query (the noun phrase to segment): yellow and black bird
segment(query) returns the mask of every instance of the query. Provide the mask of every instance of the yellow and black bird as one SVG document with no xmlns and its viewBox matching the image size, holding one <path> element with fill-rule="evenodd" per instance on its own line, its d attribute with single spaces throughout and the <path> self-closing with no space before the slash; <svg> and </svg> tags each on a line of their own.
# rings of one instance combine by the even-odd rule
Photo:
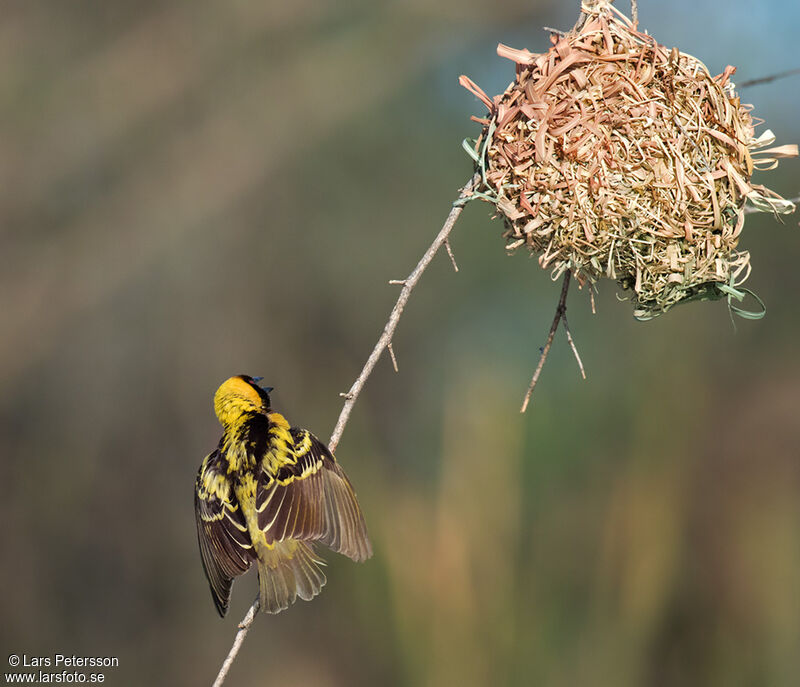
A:
<svg viewBox="0 0 800 687">
<path fill-rule="evenodd" d="M 307 430 L 290 426 L 284 417 L 271 409 L 269 388 L 257 385 L 261 378 L 238 375 L 228 379 L 217 390 L 214 400 L 215 411 L 224 431 L 218 447 L 203 460 L 196 482 L 195 499 L 196 522 L 202 561 L 216 608 L 222 617 L 227 612 L 233 580 L 256 563 L 258 568 L 261 610 L 275 614 L 287 608 L 298 597 L 308 601 L 319 593 L 326 580 L 313 546 L 317 542 L 358 562 L 371 557 L 372 551 L 363 516 L 350 482 L 328 448 Z"/>
</svg>

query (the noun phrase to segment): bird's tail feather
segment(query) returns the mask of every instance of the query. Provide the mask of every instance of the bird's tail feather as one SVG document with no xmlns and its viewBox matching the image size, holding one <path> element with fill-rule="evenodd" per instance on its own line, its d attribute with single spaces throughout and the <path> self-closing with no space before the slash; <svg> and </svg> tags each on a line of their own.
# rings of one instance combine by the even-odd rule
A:
<svg viewBox="0 0 800 687">
<path fill-rule="evenodd" d="M 320 567 L 324 562 L 316 557 L 311 544 L 294 540 L 288 540 L 281 542 L 275 542 L 274 548 L 260 551 L 259 556 L 259 572 L 260 606 L 265 613 L 275 614 L 286 609 L 299 597 L 304 600 L 310 600 L 318 594 L 326 582 L 326 578 Z"/>
</svg>

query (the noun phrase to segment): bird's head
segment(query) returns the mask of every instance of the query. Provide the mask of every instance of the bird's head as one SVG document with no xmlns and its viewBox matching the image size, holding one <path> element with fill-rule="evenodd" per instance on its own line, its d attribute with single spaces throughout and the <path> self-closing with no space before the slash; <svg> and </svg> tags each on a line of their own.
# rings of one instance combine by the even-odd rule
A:
<svg viewBox="0 0 800 687">
<path fill-rule="evenodd" d="M 236 424 L 245 413 L 266 412 L 270 409 L 270 400 L 269 393 L 273 387 L 262 387 L 257 383 L 263 378 L 259 377 L 254 378 L 247 375 L 236 375 L 223 382 L 215 393 L 214 406 L 217 418 L 224 427 L 229 427 Z"/>
</svg>

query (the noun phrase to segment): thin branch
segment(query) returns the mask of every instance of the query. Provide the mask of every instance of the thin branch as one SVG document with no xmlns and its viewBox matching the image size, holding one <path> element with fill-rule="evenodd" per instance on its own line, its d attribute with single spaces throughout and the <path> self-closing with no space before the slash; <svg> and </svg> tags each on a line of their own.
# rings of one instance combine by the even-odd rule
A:
<svg viewBox="0 0 800 687">
<path fill-rule="evenodd" d="M 631 18 L 634 28 L 636 28 L 638 24 L 638 4 L 637 0 L 631 0 Z"/>
<path fill-rule="evenodd" d="M 480 174 L 476 173 L 461 190 L 439 233 L 406 280 L 393 280 L 389 283 L 403 286 L 402 290 L 379 339 L 358 377 L 348 392 L 339 395 L 346 399 L 329 443 L 330 451 L 335 451 L 353 407 L 364 385 L 374 368 L 383 351 L 388 347 L 395 370 L 397 370 L 396 360 L 391 345 L 393 335 L 412 290 L 442 245 L 446 243 L 449 235 L 471 194 L 473 189 L 480 180 Z M 220 687 L 224 682 L 230 669 L 255 618 L 259 607 L 259 601 L 257 597 L 238 627 L 238 631 L 230 651 L 226 657 L 215 681 L 212 687 Z"/>
<path fill-rule="evenodd" d="M 221 687 L 225 680 L 229 670 L 238 653 L 245 638 L 256 616 L 259 606 L 259 598 L 257 597 L 238 627 L 238 631 L 232 646 L 224 662 L 212 687 Z"/>
<path fill-rule="evenodd" d="M 481 179 L 480 174 L 475 174 L 469 182 L 461 189 L 458 199 L 454 204 L 440 231 L 415 268 L 404 281 L 402 290 L 379 339 L 358 377 L 350 389 L 329 443 L 330 450 L 335 451 L 353 407 L 365 383 L 375 366 L 382 353 L 390 343 L 397 325 L 412 291 L 430 262 L 447 239 L 474 187 Z"/>
<path fill-rule="evenodd" d="M 580 356 L 572 336 L 568 323 L 566 315 L 566 305 L 564 311 L 562 314 L 562 318 L 568 342 L 572 350 L 580 371 L 581 375 L 584 380 L 586 379 L 586 373 Z"/>
<path fill-rule="evenodd" d="M 764 77 L 749 80 L 738 84 L 738 88 L 745 88 L 771 82 L 775 80 L 798 74 L 800 74 L 800 68 L 797 68 L 789 70 Z"/>
<path fill-rule="evenodd" d="M 554 336 L 560 322 L 566 311 L 566 300 L 570 284 L 571 272 L 567 271 L 564 277 L 561 293 L 546 343 L 542 350 L 537 367 L 536 368 L 524 399 L 520 412 L 524 413 L 526 410 L 535 387 L 537 383 L 552 344 Z"/>
</svg>

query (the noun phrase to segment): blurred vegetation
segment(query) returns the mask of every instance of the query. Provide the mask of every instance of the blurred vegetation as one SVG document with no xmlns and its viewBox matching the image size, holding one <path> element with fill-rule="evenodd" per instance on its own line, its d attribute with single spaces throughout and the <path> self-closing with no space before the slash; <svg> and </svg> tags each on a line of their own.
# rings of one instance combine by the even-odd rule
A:
<svg viewBox="0 0 800 687">
<path fill-rule="evenodd" d="M 107 684 L 200 685 L 210 683 L 256 590 L 252 574 L 236 582 L 230 617 L 217 619 L 203 576 L 194 533 L 192 487 L 198 464 L 219 438 L 210 400 L 219 381 L 234 373 L 264 375 L 286 416 L 325 438 L 397 295 L 386 280 L 405 277 L 433 236 L 471 167 L 459 145 L 482 106 L 455 83 L 466 72 L 492 93 L 511 80 L 511 65 L 493 55 L 497 41 L 544 50 L 543 24 L 569 27 L 578 9 L 548 2 L 346 2 L 122 2 L 7 2 L 0 31 L 0 222 L 4 268 L 0 274 L 0 427 L 2 431 L 2 644 L 6 653 L 115 655 L 121 660 Z M 487 205 L 471 204 L 452 235 L 459 273 L 440 255 L 415 291 L 395 339 L 400 375 L 382 360 L 357 405 L 338 452 L 361 498 L 377 552 L 364 566 L 329 554 L 328 587 L 318 599 L 256 623 L 229 678 L 230 685 L 794 685 L 800 674 L 800 363 L 797 356 L 800 234 L 795 215 L 782 226 L 762 216 L 749 217 L 743 244 L 753 255 L 750 284 L 769 304 L 766 320 L 731 324 L 724 304 L 693 304 L 642 325 L 603 283 L 593 317 L 584 291 L 571 293 L 570 322 L 590 377 L 583 383 L 560 333 L 527 415 L 517 411 L 555 307 L 559 288 L 525 256 L 507 257 Z M 643 3 L 639 21 L 666 44 L 677 44 L 719 71 L 731 61 L 744 79 L 795 65 L 780 62 L 800 15 L 792 3 L 727 3 L 720 31 L 706 29 L 718 3 Z M 783 143 L 800 140 L 796 86 L 780 81 L 746 93 Z M 769 184 L 789 196 L 798 193 L 797 161 L 786 161 Z"/>
</svg>

